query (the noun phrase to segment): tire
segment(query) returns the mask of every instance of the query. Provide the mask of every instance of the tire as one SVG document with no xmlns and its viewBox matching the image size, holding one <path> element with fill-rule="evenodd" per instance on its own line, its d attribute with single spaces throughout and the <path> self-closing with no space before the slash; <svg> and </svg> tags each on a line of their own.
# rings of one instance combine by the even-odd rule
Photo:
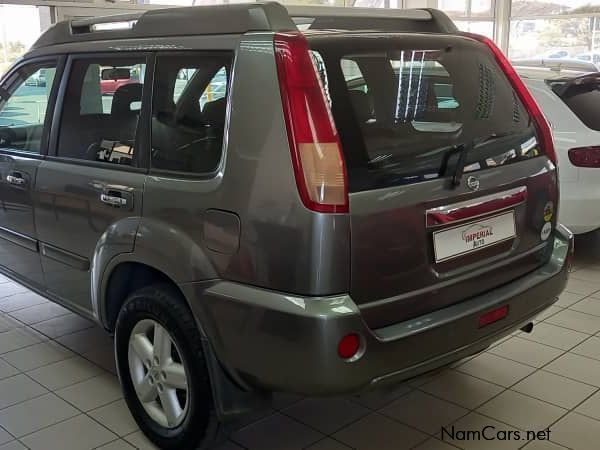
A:
<svg viewBox="0 0 600 450">
<path fill-rule="evenodd" d="M 128 297 L 119 314 L 115 329 L 115 350 L 118 373 L 127 404 L 139 427 L 153 443 L 162 449 L 205 449 L 212 445 L 218 433 L 219 425 L 216 415 L 209 376 L 202 345 L 201 335 L 189 309 L 179 293 L 169 285 L 155 285 L 138 290 Z M 164 345 L 154 345 L 155 341 L 165 343 L 165 330 L 170 342 Z M 183 370 L 184 383 L 181 376 Z"/>
</svg>

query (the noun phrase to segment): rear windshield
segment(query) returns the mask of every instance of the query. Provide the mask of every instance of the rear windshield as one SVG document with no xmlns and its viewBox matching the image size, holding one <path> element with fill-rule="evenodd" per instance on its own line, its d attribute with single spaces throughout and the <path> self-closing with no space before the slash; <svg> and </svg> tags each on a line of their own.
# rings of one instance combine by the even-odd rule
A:
<svg viewBox="0 0 600 450">
<path fill-rule="evenodd" d="M 554 91 L 583 123 L 589 128 L 593 130 L 600 131 L 600 82 L 596 75 L 588 77 L 584 77 L 574 80 L 559 82 L 553 82 L 552 87 Z"/>
<path fill-rule="evenodd" d="M 357 191 L 420 182 L 453 175 L 460 153 L 467 147 L 465 172 L 471 172 L 523 160 L 540 154 L 531 118 L 487 48 L 471 39 L 436 35 L 363 34 L 314 35 L 309 38 L 315 63 L 320 74 L 342 142 L 348 167 L 350 190 Z"/>
</svg>

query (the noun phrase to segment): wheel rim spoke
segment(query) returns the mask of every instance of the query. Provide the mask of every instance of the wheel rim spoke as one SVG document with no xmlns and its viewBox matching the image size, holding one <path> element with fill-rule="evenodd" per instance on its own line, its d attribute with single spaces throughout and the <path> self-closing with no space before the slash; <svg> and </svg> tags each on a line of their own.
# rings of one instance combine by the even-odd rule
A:
<svg viewBox="0 0 600 450">
<path fill-rule="evenodd" d="M 175 389 L 166 389 L 159 393 L 160 399 L 167 422 L 169 426 L 174 426 L 178 424 L 181 415 L 183 411 L 176 395 Z"/>
<path fill-rule="evenodd" d="M 171 349 L 172 343 L 167 331 L 163 327 L 157 323 L 155 323 L 154 330 L 154 357 L 157 358 L 161 365 L 166 363 L 171 357 Z"/>
<path fill-rule="evenodd" d="M 132 337 L 132 345 L 133 349 L 138 356 L 145 364 L 151 362 L 154 352 L 154 348 L 152 344 L 148 338 L 144 334 L 139 333 Z"/>
<path fill-rule="evenodd" d="M 165 379 L 164 383 L 169 387 L 178 389 L 187 390 L 187 378 L 185 373 L 185 369 L 183 364 L 177 363 L 170 363 L 164 370 Z"/>
</svg>

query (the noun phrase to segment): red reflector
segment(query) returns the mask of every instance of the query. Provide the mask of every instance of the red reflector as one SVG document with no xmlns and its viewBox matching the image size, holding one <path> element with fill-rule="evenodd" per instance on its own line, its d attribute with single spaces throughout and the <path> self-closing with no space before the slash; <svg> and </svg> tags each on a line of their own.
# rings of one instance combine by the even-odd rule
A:
<svg viewBox="0 0 600 450">
<path fill-rule="evenodd" d="M 346 169 L 338 134 L 319 76 L 309 50 L 309 46 L 305 36 L 298 32 L 275 34 L 275 55 L 284 115 L 296 181 L 300 197 L 304 205 L 312 211 L 327 213 L 348 213 L 348 193 Z"/>
<path fill-rule="evenodd" d="M 509 308 L 507 304 L 501 307 L 486 313 L 479 317 L 479 328 L 481 328 L 491 324 L 502 319 L 508 315 Z"/>
<path fill-rule="evenodd" d="M 593 168 L 600 168 L 600 147 L 582 147 L 580 148 L 573 148 L 568 151 L 568 156 L 570 161 L 573 165 L 578 167 Z"/>
<path fill-rule="evenodd" d="M 349 359 L 357 355 L 360 348 L 360 337 L 356 334 L 349 334 L 342 338 L 338 346 L 338 352 L 339 356 L 343 359 Z"/>
<path fill-rule="evenodd" d="M 492 40 L 484 36 L 471 33 L 461 33 L 465 36 L 478 41 L 486 45 L 492 52 L 498 64 L 506 76 L 521 101 L 533 120 L 537 131 L 539 144 L 546 156 L 556 165 L 558 164 L 557 157 L 554 145 L 551 129 L 541 109 L 511 64 L 503 53 Z"/>
</svg>

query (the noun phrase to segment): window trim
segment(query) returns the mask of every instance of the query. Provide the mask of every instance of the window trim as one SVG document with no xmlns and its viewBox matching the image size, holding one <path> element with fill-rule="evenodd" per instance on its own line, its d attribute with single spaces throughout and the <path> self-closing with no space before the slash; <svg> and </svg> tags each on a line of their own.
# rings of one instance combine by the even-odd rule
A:
<svg viewBox="0 0 600 450">
<path fill-rule="evenodd" d="M 148 102 L 152 97 L 154 62 L 154 52 L 133 52 L 103 51 L 99 52 L 73 53 L 68 55 L 65 62 L 53 116 L 53 126 L 51 130 L 47 156 L 47 160 L 76 165 L 139 173 L 147 173 L 149 158 L 149 137 L 148 139 L 150 106 Z M 93 161 L 61 156 L 57 154 L 66 93 L 72 70 L 75 61 L 89 59 L 102 59 L 105 58 L 124 59 L 139 58 L 145 60 L 146 68 L 144 79 L 142 97 L 142 102 L 134 146 L 135 152 L 139 157 L 133 160 L 134 164 L 130 166 L 99 161 Z"/>
<path fill-rule="evenodd" d="M 213 171 L 203 172 L 178 171 L 153 167 L 150 154 L 148 155 L 149 173 L 151 175 L 173 178 L 203 180 L 211 180 L 217 178 L 223 170 L 227 154 L 228 144 L 228 138 L 230 126 L 233 86 L 236 70 L 237 52 L 233 49 L 214 49 L 203 48 L 201 49 L 188 49 L 177 51 L 159 51 L 154 54 L 153 63 L 152 91 L 156 90 L 157 76 L 156 70 L 158 58 L 168 56 L 176 57 L 188 55 L 197 57 L 218 55 L 229 57 L 229 67 L 230 73 L 227 80 L 227 94 L 225 97 L 227 101 L 221 156 L 219 162 Z M 152 148 L 152 122 L 153 105 L 150 104 L 148 123 L 148 134 L 149 142 L 148 149 Z"/>
<path fill-rule="evenodd" d="M 55 75 L 49 97 L 45 115 L 39 152 L 18 149 L 6 148 L 0 148 L 0 153 L 10 155 L 25 157 L 33 159 L 43 159 L 47 157 L 50 146 L 50 139 L 53 127 L 60 86 L 62 82 L 65 67 L 66 59 L 65 55 L 50 55 L 38 57 L 22 59 L 10 69 L 0 81 L 0 87 L 7 85 L 15 73 L 22 68 L 27 66 L 48 63 L 54 63 L 56 68 Z"/>
</svg>

